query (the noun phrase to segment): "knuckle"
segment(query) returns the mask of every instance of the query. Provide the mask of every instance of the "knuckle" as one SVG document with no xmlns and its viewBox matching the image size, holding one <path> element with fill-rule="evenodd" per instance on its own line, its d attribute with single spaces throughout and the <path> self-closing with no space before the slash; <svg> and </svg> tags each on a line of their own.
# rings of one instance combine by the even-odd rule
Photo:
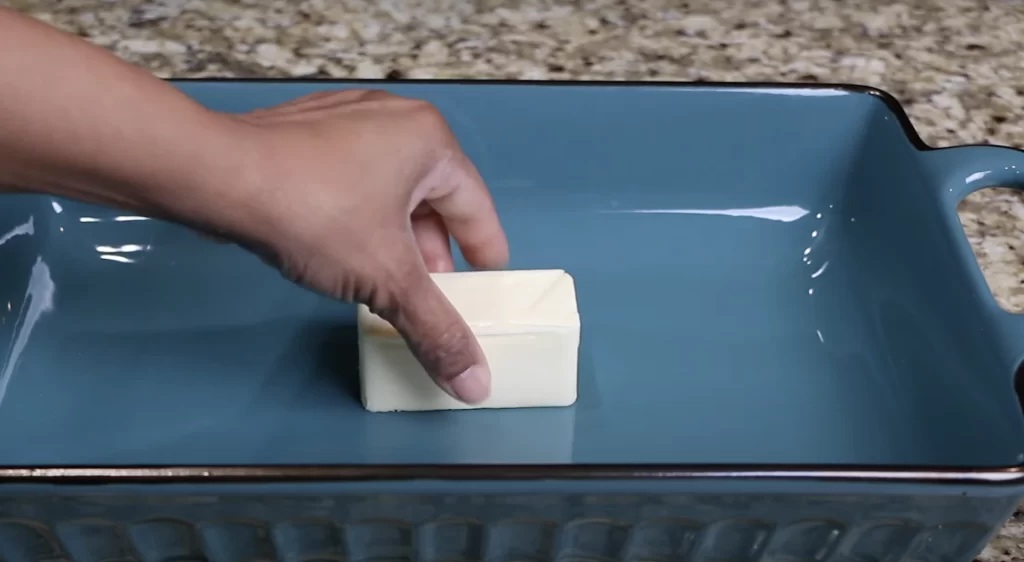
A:
<svg viewBox="0 0 1024 562">
<path fill-rule="evenodd" d="M 384 286 L 391 288 L 387 291 L 393 295 L 422 294 L 425 284 L 433 282 L 423 270 L 422 266 L 417 257 L 413 256 L 404 257 L 400 259 L 393 260 L 383 267 L 385 273 L 381 276 L 385 279 Z"/>
<path fill-rule="evenodd" d="M 297 102 L 308 101 L 318 99 L 323 97 L 330 93 L 323 91 L 318 91 L 309 93 L 293 100 Z"/>
<path fill-rule="evenodd" d="M 394 290 L 391 286 L 381 283 L 369 285 L 366 289 L 358 292 L 355 300 L 366 304 L 370 311 L 389 321 L 393 324 L 397 324 L 401 300 L 399 291 Z"/>
<path fill-rule="evenodd" d="M 368 284 L 368 288 L 358 295 L 358 300 L 365 303 L 375 313 L 392 322 L 400 321 L 401 306 L 405 296 L 415 294 L 419 287 L 421 272 L 406 260 L 399 260 L 380 265 L 378 269 L 377 282 Z"/>
<path fill-rule="evenodd" d="M 415 115 L 419 124 L 425 128 L 435 133 L 448 133 L 447 121 L 442 113 L 437 107 L 430 103 L 422 100 L 410 100 L 410 109 Z"/>
<path fill-rule="evenodd" d="M 283 258 L 275 264 L 284 278 L 293 283 L 304 286 L 311 285 L 308 278 L 308 267 L 304 264 L 307 262 Z"/>
<path fill-rule="evenodd" d="M 367 289 L 373 285 L 365 282 L 365 276 L 342 261 L 314 252 L 294 253 L 296 252 L 274 253 L 274 261 L 264 260 L 277 267 L 282 276 L 289 281 L 324 296 L 345 302 L 367 302 L 375 296 Z"/>
<path fill-rule="evenodd" d="M 330 296 L 338 300 L 345 302 L 360 302 L 364 300 L 368 300 L 372 296 L 367 294 L 367 291 L 362 290 L 363 285 L 359 283 L 357 279 L 351 275 L 342 273 L 333 277 L 330 285 Z"/>
<path fill-rule="evenodd" d="M 393 94 L 381 89 L 362 89 L 364 90 L 359 90 L 361 94 L 363 99 L 368 100 L 384 100 L 392 98 Z"/>
</svg>

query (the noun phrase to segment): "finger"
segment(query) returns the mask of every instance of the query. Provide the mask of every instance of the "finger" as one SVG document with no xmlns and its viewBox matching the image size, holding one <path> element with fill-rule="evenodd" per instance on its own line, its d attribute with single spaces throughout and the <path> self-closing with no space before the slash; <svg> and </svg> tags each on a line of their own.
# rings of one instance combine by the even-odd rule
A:
<svg viewBox="0 0 1024 562">
<path fill-rule="evenodd" d="M 248 112 L 248 114 L 257 116 L 291 109 L 300 106 L 311 101 L 328 97 L 336 93 L 331 91 L 319 91 L 309 94 L 293 98 L 276 105 L 258 108 Z M 352 92 L 360 92 L 363 90 L 352 90 Z"/>
<path fill-rule="evenodd" d="M 364 90 L 349 90 L 340 92 L 324 90 L 293 98 L 285 102 L 272 107 L 277 109 L 301 105 L 313 101 L 334 95 L 362 92 Z"/>
<path fill-rule="evenodd" d="M 376 100 L 397 97 L 392 94 L 380 90 L 350 89 L 348 90 L 322 91 L 302 97 L 277 107 L 275 109 L 286 109 L 290 111 L 313 111 L 328 107 L 333 107 L 338 105 L 355 103 L 370 100 Z"/>
<path fill-rule="evenodd" d="M 420 207 L 411 218 L 412 229 L 421 255 L 429 272 L 449 272 L 453 270 L 454 266 L 449 239 L 449 234 L 440 215 L 428 207 Z"/>
<path fill-rule="evenodd" d="M 476 404 L 486 399 L 490 392 L 490 372 L 485 358 L 477 340 L 466 323 L 429 276 L 425 270 L 420 269 L 417 273 L 404 275 L 394 295 L 394 305 L 382 314 L 404 338 L 412 352 L 438 386 L 454 398 L 468 404 Z"/>
<path fill-rule="evenodd" d="M 442 218 L 447 229 L 459 245 L 466 260 L 477 267 L 499 269 L 507 264 L 509 257 L 508 243 L 489 191 L 476 168 L 461 151 L 443 163 L 435 175 L 435 180 L 424 198 Z"/>
<path fill-rule="evenodd" d="M 350 104 L 373 99 L 381 99 L 392 95 L 385 92 L 375 90 L 355 89 L 348 90 L 321 91 L 293 99 L 275 106 L 254 110 L 250 115 L 264 119 L 279 119 L 287 116 L 302 115 L 309 112 L 340 105 Z"/>
<path fill-rule="evenodd" d="M 322 90 L 298 97 L 272 107 L 282 108 L 315 104 L 324 100 L 330 99 L 342 102 L 351 101 L 355 101 L 369 94 L 373 90 L 361 89 L 346 89 L 342 90 Z"/>
</svg>

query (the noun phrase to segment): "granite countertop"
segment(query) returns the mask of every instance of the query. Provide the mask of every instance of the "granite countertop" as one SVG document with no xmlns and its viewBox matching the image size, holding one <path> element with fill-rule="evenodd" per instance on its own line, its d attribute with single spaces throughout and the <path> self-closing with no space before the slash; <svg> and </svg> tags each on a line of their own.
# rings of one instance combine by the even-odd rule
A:
<svg viewBox="0 0 1024 562">
<path fill-rule="evenodd" d="M 899 97 L 924 140 L 934 146 L 989 142 L 1024 147 L 1024 4 L 1019 0 L 903 0 L 894 3 L 882 0 L 704 0 L 359 0 L 0 0 L 5 3 L 83 36 L 164 77 L 257 76 L 463 78 L 815 81 L 861 83 L 880 87 Z M 994 294 L 1005 308 L 1024 312 L 1024 198 L 1007 190 L 986 190 L 963 201 L 959 214 Z M 1015 515 L 979 558 L 986 561 L 1024 560 L 1024 515 Z"/>
</svg>

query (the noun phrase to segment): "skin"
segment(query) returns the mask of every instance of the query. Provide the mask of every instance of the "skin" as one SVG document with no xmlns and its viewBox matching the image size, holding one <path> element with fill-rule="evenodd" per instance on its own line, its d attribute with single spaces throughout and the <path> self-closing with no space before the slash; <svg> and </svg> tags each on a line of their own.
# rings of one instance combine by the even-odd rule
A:
<svg viewBox="0 0 1024 562">
<path fill-rule="evenodd" d="M 206 109 L 161 80 L 76 37 L 8 9 L 0 8 L 0 133 L 0 192 L 31 192 L 78 199 L 180 223 L 254 251 L 298 284 L 339 300 L 364 303 L 396 327 L 437 385 L 467 404 L 481 402 L 490 392 L 490 373 L 482 351 L 467 325 L 431 280 L 428 272 L 453 269 L 449 236 L 457 242 L 468 262 L 479 268 L 503 268 L 508 262 L 508 245 L 487 187 L 436 109 L 426 102 L 368 90 L 321 92 L 246 114 L 223 114 Z"/>
</svg>

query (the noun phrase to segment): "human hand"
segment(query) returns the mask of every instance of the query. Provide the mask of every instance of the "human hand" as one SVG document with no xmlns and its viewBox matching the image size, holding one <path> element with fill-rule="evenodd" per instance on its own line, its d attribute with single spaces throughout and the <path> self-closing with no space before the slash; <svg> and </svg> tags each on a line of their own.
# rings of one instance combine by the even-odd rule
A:
<svg viewBox="0 0 1024 562">
<path fill-rule="evenodd" d="M 354 90 L 314 94 L 279 106 L 242 115 L 219 114 L 204 108 L 167 83 L 80 38 L 0 6 L 0 79 L 0 141 L 0 193 L 23 191 L 51 194 L 120 208 L 185 224 L 235 241 L 261 254 L 297 282 L 334 298 L 364 302 L 396 327 L 434 380 L 461 401 L 477 402 L 488 396 L 490 375 L 483 355 L 471 331 L 429 277 L 428 272 L 452 269 L 448 235 L 455 237 L 469 263 L 482 268 L 502 268 L 508 259 L 507 243 L 487 189 L 436 110 L 429 104 L 384 93 Z"/>
<path fill-rule="evenodd" d="M 213 215 L 210 227 L 260 254 L 293 281 L 339 300 L 363 302 L 395 327 L 436 383 L 456 398 L 469 403 L 480 402 L 489 394 L 490 374 L 483 353 L 468 326 L 429 277 L 428 271 L 451 271 L 453 266 L 449 234 L 456 240 L 468 262 L 480 268 L 502 268 L 508 261 L 508 245 L 489 193 L 478 172 L 460 148 L 439 112 L 427 103 L 377 91 L 349 90 L 312 94 L 275 107 L 232 117 L 238 150 L 248 169 L 234 184 L 209 188 L 222 189 L 246 205 L 224 206 L 225 216 Z"/>
</svg>

